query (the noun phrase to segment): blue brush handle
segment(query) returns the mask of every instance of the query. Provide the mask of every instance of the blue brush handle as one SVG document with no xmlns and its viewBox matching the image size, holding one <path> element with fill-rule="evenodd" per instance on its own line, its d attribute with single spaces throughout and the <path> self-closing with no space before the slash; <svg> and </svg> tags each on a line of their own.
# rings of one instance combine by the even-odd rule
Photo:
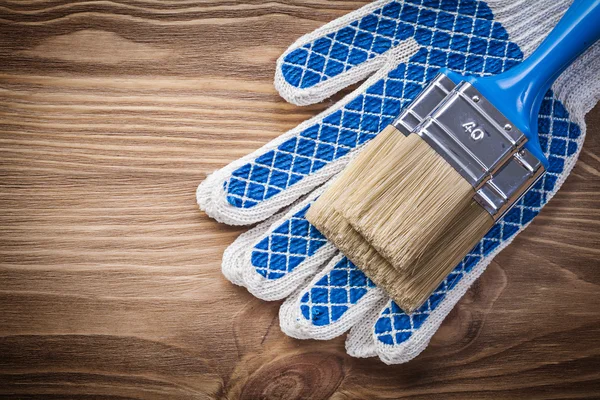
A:
<svg viewBox="0 0 600 400">
<path fill-rule="evenodd" d="M 548 162 L 541 149 L 537 130 L 537 121 L 540 107 L 544 96 L 561 73 L 580 55 L 600 38 L 600 0 L 575 0 L 560 21 L 548 36 L 526 60 L 508 71 L 498 75 L 480 78 L 476 77 L 467 77 L 463 78 L 471 83 L 517 127 L 528 137 L 526 148 L 548 167 Z"/>
</svg>

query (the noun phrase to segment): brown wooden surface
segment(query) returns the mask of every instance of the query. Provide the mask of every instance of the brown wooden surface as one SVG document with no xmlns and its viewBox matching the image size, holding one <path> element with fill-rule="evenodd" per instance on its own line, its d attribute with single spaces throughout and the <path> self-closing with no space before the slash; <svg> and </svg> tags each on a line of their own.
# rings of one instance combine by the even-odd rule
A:
<svg viewBox="0 0 600 400">
<path fill-rule="evenodd" d="M 272 399 L 479 398 L 493 399 L 600 398 L 600 106 L 588 116 L 589 130 L 581 158 L 565 186 L 525 233 L 503 252 L 447 319 L 424 354 L 407 365 L 389 367 L 374 359 L 356 360 L 345 355 L 342 338 L 326 342 L 287 339 L 278 328 L 278 303 L 264 303 L 226 281 L 220 274 L 220 257 L 225 247 L 244 229 L 221 226 L 197 211 L 194 195 L 197 184 L 210 172 L 249 152 L 332 103 L 300 108 L 285 103 L 271 86 L 275 59 L 297 37 L 366 3 L 362 1 L 184 1 L 138 0 L 134 1 L 0 0 L 0 398 Z"/>
</svg>

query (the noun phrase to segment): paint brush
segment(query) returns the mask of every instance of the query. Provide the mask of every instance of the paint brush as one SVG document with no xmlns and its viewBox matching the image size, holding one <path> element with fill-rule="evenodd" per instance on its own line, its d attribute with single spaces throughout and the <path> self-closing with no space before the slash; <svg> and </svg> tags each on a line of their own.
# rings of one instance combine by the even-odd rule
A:
<svg viewBox="0 0 600 400">
<path fill-rule="evenodd" d="M 484 77 L 465 76 L 446 70 L 424 91 L 393 125 L 372 141 L 318 200 L 306 217 L 330 239 L 376 283 L 385 282 L 380 286 L 408 312 L 420 306 L 456 265 L 485 234 L 546 171 L 548 163 L 540 147 L 537 132 L 537 117 L 542 99 L 556 78 L 582 53 L 600 37 L 600 0 L 575 0 L 561 20 L 545 40 L 524 62 L 499 75 Z M 328 224 L 328 215 L 338 224 Z M 365 242 L 373 249 L 364 252 Z M 419 109 L 430 111 L 424 116 Z M 380 267 L 386 263 L 392 268 Z"/>
</svg>

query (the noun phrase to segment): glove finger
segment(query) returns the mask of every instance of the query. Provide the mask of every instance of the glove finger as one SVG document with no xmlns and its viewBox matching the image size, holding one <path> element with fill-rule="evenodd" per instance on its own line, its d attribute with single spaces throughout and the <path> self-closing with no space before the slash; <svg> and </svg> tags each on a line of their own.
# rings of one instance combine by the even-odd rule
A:
<svg viewBox="0 0 600 400">
<path fill-rule="evenodd" d="M 245 287 L 258 298 L 269 301 L 282 299 L 288 296 L 317 272 L 337 251 L 333 245 L 304 218 L 311 203 L 320 195 L 324 188 L 320 188 L 305 199 L 292 206 L 287 210 L 273 217 L 238 237 L 224 252 L 222 268 L 225 276 L 234 283 Z"/>
<path fill-rule="evenodd" d="M 290 210 L 292 206 L 288 208 L 266 220 L 254 228 L 243 233 L 230 245 L 227 248 L 224 252 L 222 260 L 222 272 L 225 277 L 234 284 L 246 287 L 244 279 L 244 271 L 247 269 L 253 269 L 256 267 L 247 262 L 248 254 L 252 255 L 252 250 L 263 237 L 268 236 L 269 229 L 280 220 L 283 219 Z"/>
<path fill-rule="evenodd" d="M 348 330 L 367 315 L 377 314 L 375 308 L 386 295 L 342 254 L 338 253 L 331 260 L 323 270 L 313 278 L 309 284 L 297 291 L 286 300 L 281 307 L 279 315 L 282 331 L 289 336 L 302 339 L 313 339 L 326 340 L 339 336 Z"/>
<path fill-rule="evenodd" d="M 390 0 L 376 1 L 331 22 L 309 34 L 305 35 L 292 44 L 278 60 L 275 78 L 275 86 L 282 97 L 293 104 L 302 105 L 317 103 L 350 85 L 361 81 L 373 72 L 381 68 L 386 62 L 386 53 L 393 48 L 397 48 L 398 63 L 406 61 L 420 47 L 411 39 L 415 32 L 413 24 L 399 19 L 402 6 L 399 2 Z"/>
</svg>

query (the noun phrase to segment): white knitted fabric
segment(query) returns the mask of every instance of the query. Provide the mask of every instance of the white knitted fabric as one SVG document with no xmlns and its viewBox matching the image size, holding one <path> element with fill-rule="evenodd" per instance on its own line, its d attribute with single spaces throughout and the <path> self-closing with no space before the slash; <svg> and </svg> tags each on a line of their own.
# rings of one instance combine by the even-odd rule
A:
<svg viewBox="0 0 600 400">
<path fill-rule="evenodd" d="M 448 4 L 425 0 L 397 1 L 385 0 L 374 2 L 299 39 L 279 58 L 275 84 L 284 99 L 299 105 L 315 103 L 370 75 L 367 81 L 337 104 L 247 156 L 210 175 L 198 188 L 197 197 L 200 207 L 218 221 L 235 225 L 263 222 L 238 238 L 226 251 L 223 258 L 223 273 L 228 279 L 264 300 L 286 299 L 280 310 L 280 325 L 285 333 L 295 338 L 330 339 L 349 331 L 345 347 L 349 354 L 358 357 L 377 357 L 389 364 L 406 362 L 422 352 L 445 317 L 496 255 L 514 239 L 557 191 L 573 168 L 585 138 L 584 116 L 598 101 L 600 94 L 600 45 L 596 44 L 575 62 L 555 83 L 540 112 L 540 135 L 546 145 L 545 151 L 551 158 L 551 167 L 544 181 L 515 207 L 515 212 L 503 219 L 457 268 L 423 308 L 409 316 L 400 310 L 321 235 L 304 220 L 304 213 L 332 177 L 340 171 L 370 137 L 387 125 L 386 102 L 404 107 L 415 95 L 407 89 L 414 83 L 425 84 L 426 78 L 415 78 L 420 71 L 431 69 L 435 54 L 439 57 L 446 53 L 465 58 L 463 72 L 487 73 L 477 69 L 484 65 L 515 63 L 530 54 L 558 21 L 571 2 L 567 0 L 459 1 L 457 9 L 448 9 Z M 486 54 L 476 54 L 474 38 L 489 28 Z M 503 57 L 490 54 L 490 46 L 505 45 Z M 381 102 L 381 114 L 373 113 L 370 103 Z M 401 87 L 401 94 L 387 93 L 391 87 Z M 458 36 L 468 42 L 467 47 L 460 47 Z M 419 61 L 420 52 L 427 53 L 426 62 Z M 457 31 L 451 35 L 444 35 L 450 26 Z M 349 115 L 360 116 L 359 122 L 349 120 Z M 334 141 L 325 132 L 338 132 Z M 470 17 L 474 27 L 465 31 Z M 400 28 L 408 32 L 398 36 Z M 454 22 L 445 25 L 444 18 Z"/>
</svg>

